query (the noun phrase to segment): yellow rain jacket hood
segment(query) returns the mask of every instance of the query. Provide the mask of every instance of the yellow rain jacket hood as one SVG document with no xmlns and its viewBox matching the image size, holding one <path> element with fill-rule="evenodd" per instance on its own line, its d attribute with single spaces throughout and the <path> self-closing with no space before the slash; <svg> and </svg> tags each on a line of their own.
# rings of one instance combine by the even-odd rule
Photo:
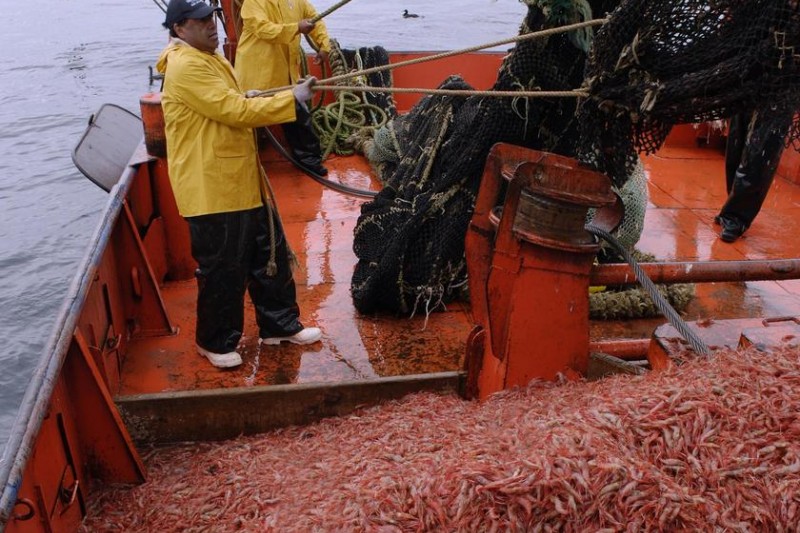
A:
<svg viewBox="0 0 800 533">
<path fill-rule="evenodd" d="M 243 28 L 237 47 L 235 62 L 235 69 L 244 90 L 256 89 L 261 90 L 285 86 L 296 83 L 300 76 L 301 56 L 302 51 L 300 43 L 301 36 L 298 24 L 301 20 L 313 18 L 317 13 L 311 4 L 306 0 L 244 0 L 241 12 Z M 330 52 L 330 43 L 324 22 L 318 21 L 309 36 L 322 51 Z"/>
<path fill-rule="evenodd" d="M 250 209 L 262 205 L 261 179 L 256 142 L 251 128 L 295 121 L 295 100 L 291 91 L 282 91 L 273 97 L 247 99 L 241 91 L 230 63 L 221 54 L 204 52 L 174 38 L 157 61 L 157 70 L 164 74 L 162 105 L 164 115 L 169 176 L 180 214 L 185 217 Z"/>
</svg>

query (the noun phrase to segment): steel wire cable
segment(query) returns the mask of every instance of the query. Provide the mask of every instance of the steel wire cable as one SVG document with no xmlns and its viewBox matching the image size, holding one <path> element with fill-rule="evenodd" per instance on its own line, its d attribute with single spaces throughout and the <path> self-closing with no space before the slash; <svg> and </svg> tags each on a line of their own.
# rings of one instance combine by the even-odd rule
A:
<svg viewBox="0 0 800 533">
<path fill-rule="evenodd" d="M 654 283 L 647 275 L 630 253 L 608 232 L 590 224 L 584 227 L 588 232 L 605 240 L 623 256 L 634 271 L 637 280 L 647 292 L 661 313 L 666 317 L 668 321 L 681 335 L 689 344 L 696 353 L 706 355 L 710 354 L 710 349 L 688 325 L 671 305 L 667 302 Z"/>
</svg>

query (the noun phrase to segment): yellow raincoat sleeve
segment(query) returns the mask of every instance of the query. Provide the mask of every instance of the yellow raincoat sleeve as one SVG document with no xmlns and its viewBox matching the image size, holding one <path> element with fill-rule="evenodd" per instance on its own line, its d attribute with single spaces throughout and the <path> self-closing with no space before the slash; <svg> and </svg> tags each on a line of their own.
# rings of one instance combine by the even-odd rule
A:
<svg viewBox="0 0 800 533">
<path fill-rule="evenodd" d="M 321 20 L 316 23 L 314 28 L 308 35 L 321 51 L 330 52 L 331 49 L 330 42 L 325 23 Z M 317 15 L 317 13 L 313 6 L 309 2 L 304 1 L 303 19 L 311 19 Z"/>
<path fill-rule="evenodd" d="M 249 0 L 244 2 L 241 11 L 242 20 L 248 31 L 258 38 L 271 43 L 290 44 L 299 33 L 298 21 L 293 22 L 281 23 L 275 22 L 269 13 L 267 4 L 259 1 Z"/>
<path fill-rule="evenodd" d="M 272 97 L 246 99 L 242 93 L 226 84 L 224 79 L 204 61 L 190 59 L 174 65 L 177 71 L 173 74 L 173 94 L 187 106 L 205 117 L 232 127 L 251 128 L 296 121 L 294 97 L 290 90 L 280 92 Z M 235 79 L 233 71 L 223 63 L 221 58 L 216 58 L 231 77 Z"/>
</svg>

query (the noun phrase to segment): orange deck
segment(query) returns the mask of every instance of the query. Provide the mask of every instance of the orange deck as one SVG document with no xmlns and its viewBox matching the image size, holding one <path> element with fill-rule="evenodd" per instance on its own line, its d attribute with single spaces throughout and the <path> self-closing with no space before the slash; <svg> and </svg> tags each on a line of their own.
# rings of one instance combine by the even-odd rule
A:
<svg viewBox="0 0 800 533">
<path fill-rule="evenodd" d="M 304 323 L 321 327 L 324 335 L 322 343 L 308 346 L 259 347 L 252 309 L 248 308 L 242 353 L 245 364 L 235 370 L 218 370 L 193 351 L 195 288 L 194 280 L 169 283 L 162 290 L 171 319 L 179 326 L 179 334 L 170 338 L 140 339 L 132 342 L 122 373 L 119 395 L 263 385 L 371 380 L 375 378 L 459 370 L 462 364 L 466 340 L 471 324 L 466 303 L 451 304 L 446 312 L 436 312 L 427 317 L 422 309 L 411 319 L 384 315 L 362 316 L 355 311 L 350 296 L 350 279 L 356 260 L 352 250 L 352 233 L 363 199 L 347 196 L 323 187 L 284 162 L 272 161 L 267 166 L 289 240 L 302 266 L 295 274 Z M 743 238 L 730 245 L 719 240 L 713 218 L 725 197 L 722 151 L 674 142 L 645 160 L 650 194 L 644 233 L 638 248 L 663 260 L 729 260 L 800 257 L 800 242 L 796 237 L 800 224 L 795 214 L 800 203 L 800 186 L 778 177 L 760 215 Z M 696 296 L 684 314 L 687 320 L 800 315 L 800 281 L 697 284 Z M 330 178 L 354 187 L 377 189 L 368 166 L 360 157 L 329 159 Z M 591 323 L 592 339 L 649 337 L 663 319 Z"/>
<path fill-rule="evenodd" d="M 120 395 L 258 385 L 365 380 L 384 377 L 459 370 L 468 332 L 472 328 L 464 304 L 453 304 L 444 312 L 436 312 L 427 317 L 423 308 L 411 320 L 392 316 L 365 317 L 355 311 L 350 295 L 350 280 L 356 260 L 352 250 L 352 234 L 363 199 L 347 196 L 323 187 L 284 162 L 274 162 L 267 166 L 288 239 L 302 265 L 295 273 L 302 319 L 305 324 L 319 326 L 323 332 L 323 342 L 308 346 L 283 345 L 258 347 L 256 326 L 251 304 L 247 302 L 245 333 L 241 352 L 245 364 L 235 369 L 222 371 L 213 367 L 193 350 L 196 289 L 194 280 L 168 283 L 162 290 L 170 317 L 180 328 L 177 336 L 139 339 L 131 343 L 121 377 Z M 360 157 L 329 159 L 330 178 L 354 187 L 375 189 L 368 166 Z"/>
</svg>

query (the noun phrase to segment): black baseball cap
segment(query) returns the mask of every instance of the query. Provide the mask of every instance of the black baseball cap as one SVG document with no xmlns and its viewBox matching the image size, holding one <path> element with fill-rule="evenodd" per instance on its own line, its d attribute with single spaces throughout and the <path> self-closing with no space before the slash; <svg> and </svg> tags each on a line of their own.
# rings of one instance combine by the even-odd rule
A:
<svg viewBox="0 0 800 533">
<path fill-rule="evenodd" d="M 202 19 L 216 11 L 222 10 L 212 6 L 201 0 L 170 0 L 167 8 L 165 22 L 162 24 L 169 30 L 173 25 L 186 19 Z"/>
</svg>

